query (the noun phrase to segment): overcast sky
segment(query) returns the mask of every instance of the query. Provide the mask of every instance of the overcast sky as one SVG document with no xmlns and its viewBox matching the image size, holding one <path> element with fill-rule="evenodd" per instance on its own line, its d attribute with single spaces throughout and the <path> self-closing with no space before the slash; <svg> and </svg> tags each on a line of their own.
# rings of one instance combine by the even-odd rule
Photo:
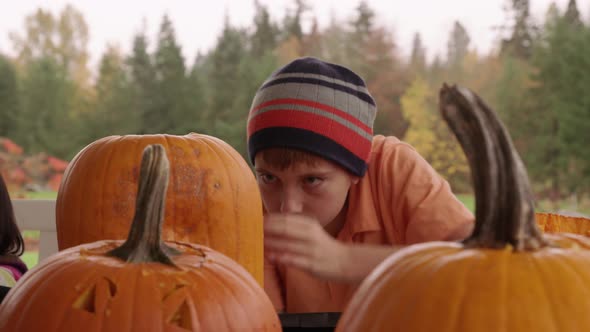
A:
<svg viewBox="0 0 590 332">
<path fill-rule="evenodd" d="M 251 24 L 254 11 L 253 0 L 45 0 L 0 0 L 0 52 L 12 54 L 12 45 L 8 38 L 9 31 L 22 32 L 25 15 L 33 13 L 39 6 L 56 14 L 69 2 L 83 13 L 90 30 L 89 50 L 91 54 L 91 65 L 95 64 L 108 43 L 117 43 L 126 53 L 130 48 L 134 34 L 141 29 L 142 21 L 146 21 L 150 40 L 154 39 L 162 17 L 165 13 L 170 16 L 187 62 L 191 64 L 198 50 L 205 52 L 213 47 L 223 25 L 226 12 L 232 24 L 238 26 L 247 26 Z M 506 22 L 506 13 L 502 10 L 507 0 L 368 0 L 370 7 L 375 10 L 379 22 L 392 29 L 404 57 L 410 51 L 413 33 L 420 32 L 430 57 L 435 53 L 444 54 L 448 35 L 454 21 L 458 20 L 468 29 L 474 47 L 481 52 L 487 52 L 496 44 L 498 33 L 494 28 Z M 314 14 L 318 18 L 320 27 L 326 26 L 332 16 L 344 20 L 352 15 L 360 0 L 309 0 Z M 268 7 L 274 20 L 281 19 L 289 8 L 293 7 L 293 0 L 258 0 Z M 530 0 L 532 16 L 540 22 L 552 0 Z M 590 13 L 590 0 L 576 0 L 583 19 L 587 20 Z M 554 0 L 561 10 L 565 10 L 568 0 Z"/>
</svg>

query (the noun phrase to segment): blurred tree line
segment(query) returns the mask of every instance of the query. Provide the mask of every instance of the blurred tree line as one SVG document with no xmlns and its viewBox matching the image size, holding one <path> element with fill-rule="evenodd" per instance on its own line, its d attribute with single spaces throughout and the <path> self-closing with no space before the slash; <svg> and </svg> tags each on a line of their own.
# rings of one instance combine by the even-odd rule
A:
<svg viewBox="0 0 590 332">
<path fill-rule="evenodd" d="M 377 134 L 394 135 L 411 143 L 459 192 L 470 191 L 469 170 L 461 150 L 439 115 L 437 107 L 438 90 L 443 82 L 462 84 L 478 92 L 504 119 L 528 168 L 537 193 L 557 200 L 567 195 L 588 193 L 590 185 L 590 121 L 590 27 L 581 19 L 575 0 L 562 10 L 553 5 L 548 8 L 543 22 L 535 24 L 529 14 L 529 0 L 508 0 L 504 25 L 499 33 L 500 43 L 490 54 L 480 54 L 472 47 L 469 32 L 458 20 L 449 32 L 446 55 L 429 56 L 419 34 L 415 34 L 410 56 L 404 58 L 393 33 L 378 23 L 378 14 L 363 0 L 345 21 L 334 19 L 324 28 L 320 28 L 312 9 L 305 0 L 294 0 L 291 9 L 280 19 L 273 18 L 265 6 L 254 0 L 256 13 L 248 27 L 234 27 L 227 19 L 214 47 L 189 59 L 183 58 L 182 47 L 176 39 L 173 22 L 163 15 L 157 36 L 146 36 L 145 27 L 134 38 L 130 53 L 125 55 L 118 46 L 110 45 L 102 55 L 95 75 L 89 67 L 87 44 L 90 30 L 81 13 L 72 6 L 66 6 L 57 16 L 41 8 L 25 18 L 23 34 L 10 34 L 16 57 L 0 55 L 0 136 L 9 137 L 30 152 L 43 151 L 68 160 L 90 142 L 108 135 L 200 132 L 223 138 L 245 156 L 245 124 L 253 95 L 262 82 L 273 70 L 299 56 L 314 56 L 346 65 L 363 76 L 379 107 L 375 128 Z"/>
</svg>

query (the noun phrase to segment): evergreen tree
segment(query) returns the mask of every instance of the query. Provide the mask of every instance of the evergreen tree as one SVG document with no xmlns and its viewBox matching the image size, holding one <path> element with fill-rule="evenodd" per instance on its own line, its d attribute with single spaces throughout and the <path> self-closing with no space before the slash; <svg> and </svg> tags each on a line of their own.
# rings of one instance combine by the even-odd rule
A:
<svg viewBox="0 0 590 332">
<path fill-rule="evenodd" d="M 570 15 L 560 15 L 554 7 L 547 17 L 541 45 L 536 49 L 533 59 L 537 69 L 534 78 L 538 85 L 534 91 L 542 113 L 538 115 L 543 120 L 542 135 L 547 138 L 544 142 L 545 158 L 540 160 L 546 167 L 546 178 L 550 179 L 551 197 L 555 200 L 559 199 L 564 193 L 588 191 L 589 183 L 587 179 L 590 172 L 590 155 L 587 151 L 587 143 L 590 139 L 590 111 L 590 99 L 587 93 L 587 89 L 590 79 L 582 73 L 590 71 L 590 60 L 586 55 L 590 50 L 590 30 L 572 19 Z"/>
<path fill-rule="evenodd" d="M 568 5 L 566 11 L 564 15 L 564 20 L 570 24 L 573 25 L 582 25 L 582 23 L 579 10 L 578 11 L 576 0 L 569 0 Z"/>
<path fill-rule="evenodd" d="M 71 111 L 69 104 L 74 84 L 68 79 L 68 75 L 64 68 L 53 59 L 48 57 L 35 60 L 27 66 L 22 85 L 23 92 L 21 101 L 22 109 L 18 120 L 19 134 L 17 142 L 30 152 L 46 152 L 65 159 L 71 158 L 82 146 L 81 140 L 82 134 L 77 115 Z"/>
<path fill-rule="evenodd" d="M 267 7 L 263 5 L 257 0 L 254 1 L 255 6 L 254 25 L 254 31 L 250 38 L 251 48 L 251 54 L 255 57 L 262 57 L 273 51 L 278 46 L 278 39 L 280 31 L 278 26 L 272 22 Z"/>
<path fill-rule="evenodd" d="M 426 73 L 427 62 L 426 59 L 426 50 L 422 42 L 421 36 L 419 33 L 415 33 L 413 38 L 411 55 L 410 56 L 410 64 L 409 62 L 410 70 L 413 75 L 419 75 L 423 77 Z"/>
<path fill-rule="evenodd" d="M 155 107 L 146 115 L 145 120 L 150 132 L 155 133 L 184 134 L 194 130 L 197 119 L 197 115 L 191 112 L 189 106 L 189 102 L 186 69 L 180 46 L 176 43 L 175 31 L 169 18 L 165 15 L 162 20 L 158 37 L 154 59 L 155 70 L 156 76 Z"/>
<path fill-rule="evenodd" d="M 283 41 L 293 37 L 300 41 L 303 39 L 304 34 L 302 26 L 302 22 L 303 16 L 310 8 L 306 0 L 294 0 L 295 8 L 291 10 L 285 16 L 283 20 L 283 28 L 282 30 L 284 34 Z"/>
<path fill-rule="evenodd" d="M 506 54 L 523 59 L 529 59 L 532 54 L 533 47 L 536 28 L 531 20 L 530 13 L 530 7 L 529 0 L 510 0 L 510 8 L 511 16 L 509 27 L 511 34 L 509 38 L 502 41 L 501 50 L 502 54 Z"/>
<path fill-rule="evenodd" d="M 148 40 L 143 31 L 134 37 L 131 56 L 127 60 L 127 64 L 130 70 L 130 87 L 133 100 L 133 112 L 140 117 L 139 133 L 144 134 L 153 132 L 148 119 L 149 115 L 154 113 L 157 106 L 156 99 L 156 92 L 157 88 L 156 81 L 156 75 L 153 61 L 148 51 Z"/>
<path fill-rule="evenodd" d="M 449 71 L 455 81 L 460 81 L 464 76 L 463 67 L 464 61 L 469 52 L 470 37 L 467 31 L 461 23 L 455 20 L 447 45 L 447 62 Z"/>
<path fill-rule="evenodd" d="M 206 56 L 198 53 L 189 72 L 187 80 L 188 104 L 189 111 L 194 115 L 194 123 L 191 124 L 191 131 L 199 133 L 209 134 L 213 134 L 210 123 L 207 122 L 209 115 L 209 108 L 207 98 L 210 92 L 208 91 L 206 62 L 207 62 Z"/>
<path fill-rule="evenodd" d="M 335 63 L 345 63 L 350 60 L 347 54 L 348 50 L 347 46 L 348 38 L 348 33 L 343 25 L 335 17 L 331 17 L 330 23 L 322 33 L 322 42 L 321 55 L 320 57 Z"/>
<path fill-rule="evenodd" d="M 0 137 L 6 137 L 13 138 L 19 131 L 17 124 L 17 119 L 20 113 L 20 106 L 18 98 L 18 84 L 16 72 L 13 64 L 10 59 L 1 54 L 0 55 L 0 133 Z"/>
<path fill-rule="evenodd" d="M 320 58 L 324 58 L 324 50 L 325 46 L 324 41 L 324 36 L 322 32 L 319 28 L 317 18 L 314 17 L 312 23 L 310 31 L 304 38 L 302 46 L 302 53 L 306 55 Z"/>
<path fill-rule="evenodd" d="M 408 125 L 401 111 L 400 99 L 407 82 L 401 62 L 397 53 L 397 46 L 391 33 L 383 27 L 375 24 L 376 15 L 373 9 L 369 7 L 366 1 L 361 1 L 349 24 L 349 31 L 344 41 L 345 49 L 345 57 L 342 63 L 349 67 L 363 77 L 369 90 L 377 103 L 378 111 L 374 126 L 374 132 L 378 134 L 393 135 L 403 138 Z"/>
<path fill-rule="evenodd" d="M 244 31 L 231 26 L 227 18 L 222 33 L 218 39 L 217 44 L 211 55 L 208 78 L 209 94 L 210 101 L 209 106 L 210 117 L 207 121 L 213 124 L 214 134 L 223 139 L 244 155 L 246 151 L 245 145 L 246 129 L 246 121 L 250 104 L 245 102 L 246 99 L 250 101 L 253 94 L 245 93 L 243 86 L 254 83 L 248 77 L 244 76 L 243 60 L 247 57 L 247 35 Z M 247 97 L 239 97 L 247 95 Z"/>
<path fill-rule="evenodd" d="M 89 140 L 95 140 L 102 137 L 110 135 L 116 135 L 137 134 L 141 125 L 139 115 L 133 107 L 133 98 L 128 75 L 127 75 L 123 56 L 120 50 L 113 46 L 109 46 L 101 58 L 99 66 L 99 75 L 95 86 L 96 96 L 97 96 L 93 111 L 87 120 Z"/>
</svg>

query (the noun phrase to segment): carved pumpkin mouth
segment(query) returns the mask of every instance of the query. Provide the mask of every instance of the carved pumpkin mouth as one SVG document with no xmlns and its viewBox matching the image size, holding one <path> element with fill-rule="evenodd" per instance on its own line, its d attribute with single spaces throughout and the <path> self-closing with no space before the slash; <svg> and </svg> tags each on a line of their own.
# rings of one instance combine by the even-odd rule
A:
<svg viewBox="0 0 590 332">
<path fill-rule="evenodd" d="M 194 326 L 193 317 L 190 312 L 195 310 L 195 304 L 186 294 L 191 291 L 191 284 L 187 281 L 180 278 L 170 278 L 167 282 L 161 281 L 154 289 L 160 296 L 161 305 L 165 313 L 164 321 L 168 324 L 186 330 L 193 330 Z M 118 282 L 108 277 L 99 277 L 93 282 L 87 283 L 83 289 L 81 285 L 76 286 L 76 290 L 79 294 L 71 306 L 76 312 L 71 314 L 78 314 L 83 313 L 93 315 L 91 316 L 102 315 L 108 317 L 113 314 L 114 306 L 113 301 L 117 301 L 120 296 L 125 297 L 125 294 L 121 294 L 121 287 Z M 153 273 L 165 273 L 162 271 L 155 271 L 154 269 Z M 147 270 L 142 270 L 143 275 Z"/>
</svg>

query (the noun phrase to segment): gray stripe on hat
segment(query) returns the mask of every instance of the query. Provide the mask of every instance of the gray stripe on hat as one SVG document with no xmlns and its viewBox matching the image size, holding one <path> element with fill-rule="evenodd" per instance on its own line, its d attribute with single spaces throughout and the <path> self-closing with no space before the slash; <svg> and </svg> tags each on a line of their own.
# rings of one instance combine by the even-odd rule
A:
<svg viewBox="0 0 590 332">
<path fill-rule="evenodd" d="M 342 85 L 366 94 L 370 95 L 369 91 L 365 86 L 357 85 L 335 78 L 323 75 L 318 74 L 306 73 L 283 73 L 271 77 L 262 84 L 262 86 L 277 79 L 289 78 L 293 77 L 302 78 L 312 78 L 322 80 L 331 83 Z"/>
<path fill-rule="evenodd" d="M 334 114 L 320 109 L 302 105 L 294 104 L 277 104 L 264 107 L 251 114 L 250 120 L 251 120 L 264 113 L 273 111 L 278 110 L 292 110 L 314 114 L 330 119 L 344 126 L 358 134 L 366 139 L 371 140 L 373 136 L 355 124 Z M 327 127 L 325 131 L 330 131 Z"/>
<path fill-rule="evenodd" d="M 315 84 L 301 83 L 284 83 L 270 86 L 258 92 L 255 97 L 252 104 L 251 110 L 263 103 L 277 99 L 290 98 L 307 100 L 327 105 L 338 109 L 359 120 L 371 129 L 376 115 L 376 107 L 357 97 L 348 93 Z"/>
</svg>

